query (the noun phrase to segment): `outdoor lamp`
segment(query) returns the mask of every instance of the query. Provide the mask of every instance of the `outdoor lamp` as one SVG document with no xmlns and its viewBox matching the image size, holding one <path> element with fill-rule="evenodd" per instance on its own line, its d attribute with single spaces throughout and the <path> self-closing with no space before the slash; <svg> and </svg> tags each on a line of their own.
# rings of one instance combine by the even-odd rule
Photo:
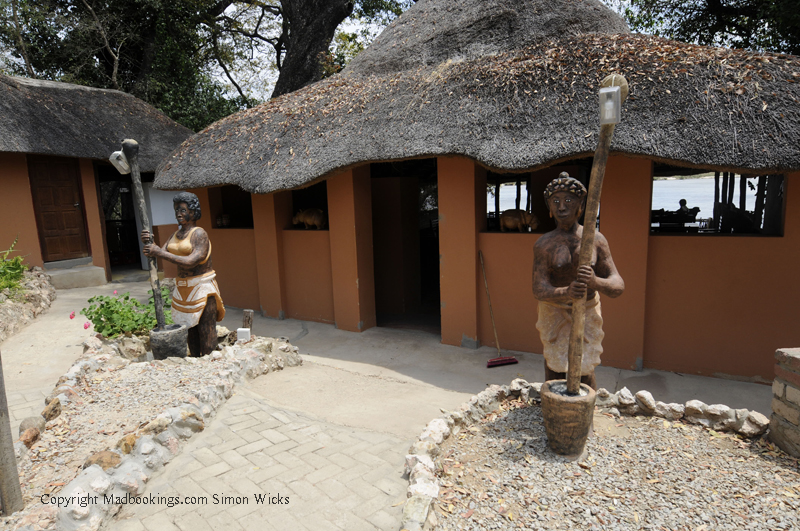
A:
<svg viewBox="0 0 800 531">
<path fill-rule="evenodd" d="M 600 125 L 612 124 L 616 124 L 620 122 L 621 112 L 621 104 L 622 98 L 620 85 L 601 88 L 599 92 L 600 100 Z"/>
<path fill-rule="evenodd" d="M 131 169 L 126 157 L 122 151 L 116 151 L 111 154 L 109 160 L 119 172 L 124 175 L 130 173 Z"/>
</svg>

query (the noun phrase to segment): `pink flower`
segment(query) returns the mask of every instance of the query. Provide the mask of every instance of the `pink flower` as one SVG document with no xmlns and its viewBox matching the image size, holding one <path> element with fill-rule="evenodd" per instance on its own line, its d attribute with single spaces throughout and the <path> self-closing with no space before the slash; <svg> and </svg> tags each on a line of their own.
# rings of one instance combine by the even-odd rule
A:
<svg viewBox="0 0 800 531">
<path fill-rule="evenodd" d="M 84 325 L 84 329 L 88 329 L 91 325 L 90 322 L 85 322 Z"/>
<path fill-rule="evenodd" d="M 117 293 L 117 290 L 114 290 L 113 293 L 115 295 L 117 295 L 118 291 Z"/>
<path fill-rule="evenodd" d="M 76 314 L 75 315 L 75 311 L 72 311 L 69 316 L 70 319 L 74 319 Z"/>
</svg>

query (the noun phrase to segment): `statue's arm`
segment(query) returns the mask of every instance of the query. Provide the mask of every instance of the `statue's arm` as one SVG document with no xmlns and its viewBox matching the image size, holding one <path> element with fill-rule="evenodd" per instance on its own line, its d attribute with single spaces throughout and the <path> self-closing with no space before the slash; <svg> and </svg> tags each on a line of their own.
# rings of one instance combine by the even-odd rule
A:
<svg viewBox="0 0 800 531">
<path fill-rule="evenodd" d="M 625 286 L 624 281 L 617 270 L 612 257 L 607 239 L 601 234 L 597 232 L 595 242 L 597 253 L 597 261 L 594 268 L 595 273 L 594 278 L 594 282 L 589 287 L 609 297 L 614 298 L 619 296 L 623 293 Z"/>
</svg>

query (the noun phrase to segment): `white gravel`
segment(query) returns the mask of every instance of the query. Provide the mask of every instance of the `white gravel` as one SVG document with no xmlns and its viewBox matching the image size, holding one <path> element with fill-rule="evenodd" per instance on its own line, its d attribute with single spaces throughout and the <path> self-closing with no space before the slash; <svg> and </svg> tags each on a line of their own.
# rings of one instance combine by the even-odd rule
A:
<svg viewBox="0 0 800 531">
<path fill-rule="evenodd" d="M 436 469 L 443 489 L 433 506 L 440 530 L 535 529 L 707 531 L 728 530 L 800 530 L 800 469 L 797 462 L 763 439 L 747 440 L 735 435 L 717 433 L 702 427 L 650 417 L 614 418 L 607 414 L 595 413 L 595 432 L 587 444 L 587 457 L 581 462 L 569 462 L 547 450 L 540 406 L 506 400 L 499 413 L 490 414 L 480 422 L 443 442 Z"/>
</svg>

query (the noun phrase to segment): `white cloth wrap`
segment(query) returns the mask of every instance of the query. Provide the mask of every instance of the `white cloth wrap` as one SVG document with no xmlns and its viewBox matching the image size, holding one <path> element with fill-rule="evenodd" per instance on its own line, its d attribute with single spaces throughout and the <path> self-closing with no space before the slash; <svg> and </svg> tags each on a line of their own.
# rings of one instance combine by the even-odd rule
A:
<svg viewBox="0 0 800 531">
<path fill-rule="evenodd" d="M 571 303 L 563 303 L 539 301 L 538 308 L 538 319 L 536 327 L 539 331 L 544 351 L 543 353 L 548 367 L 555 372 L 566 373 L 568 366 L 569 337 L 572 325 L 572 308 Z M 586 302 L 583 354 L 581 366 L 581 375 L 591 374 L 595 367 L 600 364 L 600 358 L 603 351 L 602 340 L 604 336 L 599 293 L 595 292 L 594 298 Z"/>
</svg>

